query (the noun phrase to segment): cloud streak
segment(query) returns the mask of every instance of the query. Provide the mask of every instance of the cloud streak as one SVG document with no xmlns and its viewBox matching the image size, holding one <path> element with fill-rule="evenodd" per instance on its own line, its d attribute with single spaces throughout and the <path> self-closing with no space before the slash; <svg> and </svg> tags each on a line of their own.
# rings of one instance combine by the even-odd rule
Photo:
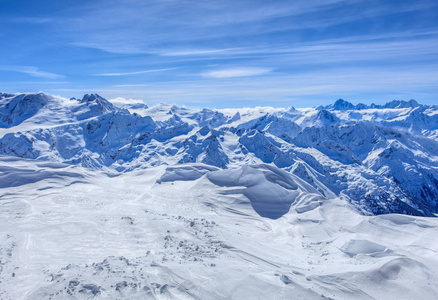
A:
<svg viewBox="0 0 438 300">
<path fill-rule="evenodd" d="M 264 74 L 268 73 L 272 71 L 272 69 L 262 68 L 228 68 L 230 69 L 215 70 L 202 73 L 200 74 L 205 77 L 216 78 L 225 78 L 244 77 L 255 76 Z"/>
<path fill-rule="evenodd" d="M 197 55 L 221 50 L 185 50 L 166 51 L 182 44 L 191 44 L 210 41 L 219 42 L 222 38 L 237 37 L 238 48 L 248 46 L 257 36 L 280 32 L 295 32 L 307 29 L 323 29 L 359 21 L 367 21 L 389 15 L 427 9 L 434 5 L 429 3 L 407 3 L 370 5 L 365 1 L 332 0 L 315 2 L 303 1 L 241 1 L 237 3 L 229 1 L 214 2 L 184 1 L 112 1 L 103 5 L 97 1 L 84 7 L 76 13 L 80 16 L 59 24 L 74 40 L 72 44 L 119 54 L 145 54 L 160 51 L 168 55 Z M 89 18 L 98 19 L 99 22 L 87 22 Z M 361 13 L 357 13 L 359 6 Z"/>
<path fill-rule="evenodd" d="M 161 69 L 144 70 L 140 71 L 128 72 L 108 73 L 94 74 L 96 76 L 125 76 L 142 74 L 158 72 L 161 72 L 173 70 L 178 69 L 176 68 L 165 68 Z"/>
<path fill-rule="evenodd" d="M 37 67 L 33 66 L 0 66 L 0 70 L 7 71 L 17 72 L 26 74 L 34 77 L 52 79 L 61 78 L 65 76 L 41 70 Z"/>
<path fill-rule="evenodd" d="M 13 18 L 9 18 L 8 21 L 11 22 L 21 23 L 36 24 L 42 24 L 51 23 L 55 21 L 56 20 L 52 18 L 48 18 L 30 17 L 15 17 Z"/>
</svg>

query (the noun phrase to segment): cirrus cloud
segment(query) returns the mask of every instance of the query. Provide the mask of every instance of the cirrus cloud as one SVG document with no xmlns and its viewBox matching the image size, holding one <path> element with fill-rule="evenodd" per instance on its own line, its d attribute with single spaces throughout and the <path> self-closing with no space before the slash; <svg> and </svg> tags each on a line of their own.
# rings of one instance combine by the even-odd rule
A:
<svg viewBox="0 0 438 300">
<path fill-rule="evenodd" d="M 273 69 L 263 68 L 253 68 L 246 67 L 242 68 L 233 68 L 217 70 L 210 71 L 202 73 L 200 74 L 205 77 L 218 78 L 225 78 L 242 77 L 255 76 L 271 72 L 272 70 Z"/>
<path fill-rule="evenodd" d="M 161 72 L 165 71 L 174 70 L 178 68 L 164 68 L 162 69 L 144 70 L 140 71 L 128 72 L 107 73 L 93 74 L 96 76 L 122 76 L 135 75 L 148 73 Z"/>
<path fill-rule="evenodd" d="M 7 71 L 17 72 L 27 74 L 34 77 L 52 79 L 61 78 L 65 76 L 41 70 L 37 67 L 33 66 L 0 66 L 0 70 Z"/>
</svg>

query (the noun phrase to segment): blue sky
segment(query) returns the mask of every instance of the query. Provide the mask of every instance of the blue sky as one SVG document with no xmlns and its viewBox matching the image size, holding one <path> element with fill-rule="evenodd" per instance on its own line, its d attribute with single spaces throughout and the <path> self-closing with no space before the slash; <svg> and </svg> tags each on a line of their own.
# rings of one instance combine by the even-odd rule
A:
<svg viewBox="0 0 438 300">
<path fill-rule="evenodd" d="M 257 0 L 201 1 L 169 0 L 151 1 L 129 0 L 95 1 L 67 0 L 57 1 L 0 0 L 0 90 L 7 92 L 42 92 L 69 97 L 80 97 L 85 93 L 97 92 L 106 98 L 121 97 L 140 99 L 151 105 L 161 102 L 196 107 L 289 106 L 302 107 L 328 104 L 339 98 L 355 103 L 384 103 L 394 99 L 413 99 L 425 104 L 438 104 L 438 0 L 419 0 L 377 1 L 371 0 L 279 1 Z"/>
</svg>

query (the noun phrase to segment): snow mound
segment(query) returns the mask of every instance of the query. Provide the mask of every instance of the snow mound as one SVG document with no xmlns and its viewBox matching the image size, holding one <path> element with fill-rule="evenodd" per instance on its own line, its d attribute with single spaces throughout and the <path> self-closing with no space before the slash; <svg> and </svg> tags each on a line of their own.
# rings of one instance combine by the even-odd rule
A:
<svg viewBox="0 0 438 300">
<path fill-rule="evenodd" d="M 11 163 L 15 163 L 20 160 L 13 158 L 1 157 L 0 162 L 0 189 L 5 189 L 39 182 L 45 180 L 50 179 L 54 180 L 64 178 L 83 178 L 85 177 L 81 174 L 64 170 L 60 170 L 62 166 L 57 166 L 57 168 L 54 168 L 53 165 L 56 167 L 56 164 L 50 164 L 46 169 L 42 164 L 39 169 L 31 169 L 25 166 L 11 166 Z M 68 165 L 63 165 L 63 168 L 68 168 Z"/>
<path fill-rule="evenodd" d="M 360 254 L 370 255 L 382 253 L 388 250 L 385 246 L 366 240 L 354 240 L 356 239 L 348 241 L 341 249 L 341 251 L 342 251 L 352 257 L 353 257 Z"/>
<path fill-rule="evenodd" d="M 266 165 L 254 165 L 250 166 L 244 166 L 238 169 L 232 170 L 224 170 L 208 173 L 207 178 L 214 184 L 223 187 L 240 187 L 231 191 L 231 193 L 242 194 L 249 200 L 253 208 L 260 216 L 272 219 L 277 219 L 288 213 L 292 204 L 297 203 L 309 193 L 312 197 L 312 203 L 323 197 L 321 196 L 314 197 L 316 190 L 307 186 L 296 177 L 284 171 L 272 166 Z M 306 206 L 309 206 L 308 201 L 304 201 Z"/>
<path fill-rule="evenodd" d="M 166 182 L 181 181 L 191 181 L 196 180 L 204 176 L 207 172 L 214 171 L 218 170 L 218 168 L 206 165 L 194 164 L 185 164 L 187 165 L 172 166 L 166 168 L 165 172 L 157 182 L 158 183 Z"/>
</svg>

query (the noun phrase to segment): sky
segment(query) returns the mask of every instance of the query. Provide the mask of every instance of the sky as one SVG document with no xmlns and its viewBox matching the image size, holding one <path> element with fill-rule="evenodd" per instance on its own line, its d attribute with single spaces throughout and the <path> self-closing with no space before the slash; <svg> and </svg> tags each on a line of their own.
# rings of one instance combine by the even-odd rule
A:
<svg viewBox="0 0 438 300">
<path fill-rule="evenodd" d="M 59 96 L 80 98 L 84 93 L 97 93 L 108 99 L 117 97 L 142 100 L 149 105 L 163 103 L 210 108 L 267 106 L 282 107 L 306 107 L 330 104 L 340 97 L 353 103 L 380 104 L 396 99 L 404 100 L 415 99 L 422 104 L 438 104 L 438 0 L 328 0 L 320 1 L 218 0 L 214 1 L 158 0 L 86 0 L 31 0 L 0 0 L 0 92 L 43 92 Z"/>
</svg>

